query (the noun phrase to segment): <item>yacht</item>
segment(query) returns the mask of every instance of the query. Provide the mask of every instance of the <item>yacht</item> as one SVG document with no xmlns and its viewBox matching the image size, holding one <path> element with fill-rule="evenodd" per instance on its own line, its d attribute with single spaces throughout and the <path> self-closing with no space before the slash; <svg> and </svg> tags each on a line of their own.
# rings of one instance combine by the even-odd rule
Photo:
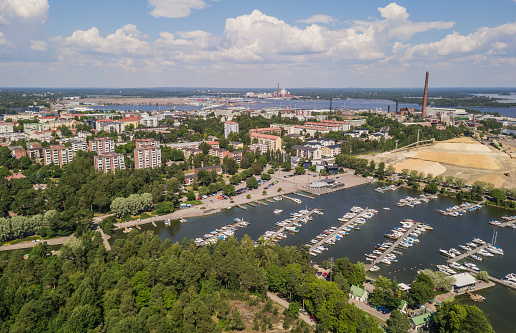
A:
<svg viewBox="0 0 516 333">
<path fill-rule="evenodd" d="M 379 270 L 381 268 L 375 265 L 373 265 L 369 270 L 369 271 L 374 272 Z"/>
<path fill-rule="evenodd" d="M 473 241 L 474 243 L 482 245 L 486 243 L 486 242 L 478 238 L 474 238 Z"/>
<path fill-rule="evenodd" d="M 284 210 L 279 209 L 275 209 L 273 213 L 275 214 L 279 214 Z"/>
<path fill-rule="evenodd" d="M 509 282 L 511 282 L 516 283 L 516 275 L 515 273 L 511 273 L 507 275 L 506 275 L 504 279 L 505 280 Z"/>
<path fill-rule="evenodd" d="M 482 261 L 482 258 L 479 256 L 475 254 L 471 254 L 470 257 L 478 261 Z"/>
</svg>

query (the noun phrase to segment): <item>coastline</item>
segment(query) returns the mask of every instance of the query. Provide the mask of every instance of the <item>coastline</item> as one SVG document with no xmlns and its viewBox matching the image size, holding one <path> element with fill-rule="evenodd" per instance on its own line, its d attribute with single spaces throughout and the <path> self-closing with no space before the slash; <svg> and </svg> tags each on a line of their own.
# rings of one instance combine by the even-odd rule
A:
<svg viewBox="0 0 516 333">
<path fill-rule="evenodd" d="M 216 196 L 211 196 L 204 200 L 202 205 L 177 210 L 172 213 L 140 220 L 134 220 L 126 222 L 114 223 L 114 230 L 118 230 L 143 224 L 166 220 L 178 220 L 182 218 L 205 216 L 219 213 L 222 209 L 229 209 L 257 201 L 261 201 L 265 199 L 269 199 L 279 195 L 283 196 L 293 194 L 298 191 L 313 194 L 318 196 L 365 184 L 371 182 L 368 179 L 351 173 L 352 170 L 346 170 L 349 172 L 328 177 L 340 182 L 345 185 L 327 191 L 313 192 L 314 190 L 308 188 L 308 184 L 321 179 L 321 176 L 314 177 L 307 174 L 303 175 L 298 175 L 288 178 L 284 178 L 284 176 L 292 173 L 283 171 L 273 174 L 270 181 L 266 182 L 266 186 L 272 183 L 272 181 L 279 181 L 276 185 L 268 189 L 266 195 L 262 195 L 263 187 L 251 190 L 244 194 L 232 197 L 233 201 L 216 199 Z M 244 188 L 246 184 L 238 184 L 235 189 Z M 279 187 L 283 188 L 281 192 L 276 191 Z M 251 199 L 246 198 L 247 194 L 251 194 Z"/>
</svg>

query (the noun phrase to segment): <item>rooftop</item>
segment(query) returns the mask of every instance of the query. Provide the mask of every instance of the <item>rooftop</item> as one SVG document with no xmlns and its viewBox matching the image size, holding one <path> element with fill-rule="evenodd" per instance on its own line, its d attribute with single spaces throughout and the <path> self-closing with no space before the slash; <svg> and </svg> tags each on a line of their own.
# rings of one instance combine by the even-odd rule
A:
<svg viewBox="0 0 516 333">
<path fill-rule="evenodd" d="M 465 286 L 471 285 L 476 283 L 477 281 L 475 278 L 468 273 L 463 273 L 457 274 L 450 276 L 455 279 L 455 284 L 453 285 L 457 288 L 461 288 Z"/>
<path fill-rule="evenodd" d="M 436 312 L 430 312 L 425 314 L 411 318 L 411 319 L 416 326 L 419 326 L 432 321 L 434 316 Z"/>
</svg>

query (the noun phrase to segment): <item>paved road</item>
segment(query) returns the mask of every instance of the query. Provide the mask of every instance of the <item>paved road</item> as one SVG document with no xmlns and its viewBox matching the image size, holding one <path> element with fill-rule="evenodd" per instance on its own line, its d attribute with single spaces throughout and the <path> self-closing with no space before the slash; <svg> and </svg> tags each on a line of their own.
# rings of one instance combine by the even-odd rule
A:
<svg viewBox="0 0 516 333">
<path fill-rule="evenodd" d="M 29 241 L 31 242 L 24 242 L 11 245 L 4 245 L 0 247 L 0 251 L 7 251 L 20 249 L 31 248 L 40 243 L 46 242 L 49 245 L 61 245 L 65 243 L 71 236 L 72 235 L 69 236 L 61 237 L 35 242 Z"/>
<path fill-rule="evenodd" d="M 379 319 L 385 323 L 390 316 L 389 314 L 384 314 L 378 311 L 372 307 L 364 303 L 350 299 L 348 303 L 353 304 L 356 306 L 360 309 L 366 312 Z"/>
<path fill-rule="evenodd" d="M 270 292 L 268 292 L 268 297 L 272 300 L 280 305 L 285 308 L 287 308 L 289 307 L 289 303 L 287 301 L 280 298 L 275 294 Z M 306 322 L 309 325 L 315 328 L 316 326 L 316 324 L 310 320 L 309 316 L 299 313 L 299 318 Z"/>
</svg>

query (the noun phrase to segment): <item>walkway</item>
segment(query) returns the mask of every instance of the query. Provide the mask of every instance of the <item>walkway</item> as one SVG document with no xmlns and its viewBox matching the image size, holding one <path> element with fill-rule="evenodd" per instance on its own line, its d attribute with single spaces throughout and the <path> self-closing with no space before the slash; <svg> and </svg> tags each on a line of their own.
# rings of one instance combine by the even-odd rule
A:
<svg viewBox="0 0 516 333">
<path fill-rule="evenodd" d="M 348 221 L 344 223 L 331 233 L 327 235 L 317 243 L 310 247 L 309 252 L 313 252 L 316 248 L 324 244 L 326 240 L 334 238 L 338 235 L 339 232 L 346 228 L 351 224 L 353 224 L 356 220 L 361 219 L 368 219 L 363 216 L 366 213 L 373 213 L 371 209 L 365 209 L 352 218 Z"/>
<path fill-rule="evenodd" d="M 289 308 L 289 304 L 286 300 L 282 299 L 275 294 L 270 292 L 266 293 L 270 299 L 277 303 L 281 306 L 285 308 Z M 299 318 L 306 322 L 310 326 L 315 328 L 316 324 L 306 315 L 301 313 L 299 313 Z"/>
<path fill-rule="evenodd" d="M 353 304 L 365 312 L 370 314 L 375 317 L 379 319 L 384 323 L 390 318 L 390 314 L 382 314 L 384 313 L 378 311 L 372 307 L 365 303 L 358 301 L 354 300 L 350 298 L 347 303 Z"/>
<path fill-rule="evenodd" d="M 47 245 L 60 245 L 64 244 L 67 240 L 71 238 L 71 234 L 70 236 L 59 237 L 46 240 L 42 240 L 37 242 L 31 242 L 33 241 L 19 243 L 10 245 L 4 245 L 0 247 L 0 251 L 8 251 L 22 249 L 31 248 L 38 244 L 47 242 Z"/>
<path fill-rule="evenodd" d="M 389 247 L 384 253 L 374 260 L 372 264 L 368 264 L 365 266 L 365 270 L 367 271 L 374 265 L 380 262 L 390 253 L 397 247 L 398 247 L 400 243 L 404 241 L 407 236 L 411 233 L 419 226 L 420 222 L 416 222 L 402 235 L 404 236 L 399 237 L 394 244 Z"/>
<path fill-rule="evenodd" d="M 489 245 L 491 244 L 487 243 L 480 246 L 478 246 L 473 248 L 469 251 L 453 258 L 447 260 L 447 262 L 448 264 L 454 262 L 462 260 L 473 254 L 477 253 L 480 249 L 484 249 Z"/>
</svg>

